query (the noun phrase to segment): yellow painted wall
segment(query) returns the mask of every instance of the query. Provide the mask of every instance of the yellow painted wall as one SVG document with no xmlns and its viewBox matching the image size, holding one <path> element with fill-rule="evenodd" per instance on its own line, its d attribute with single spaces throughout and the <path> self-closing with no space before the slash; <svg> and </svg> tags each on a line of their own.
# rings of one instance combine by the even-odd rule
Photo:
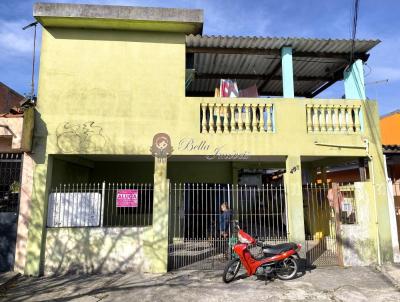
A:
<svg viewBox="0 0 400 302">
<path fill-rule="evenodd" d="M 146 246 L 150 245 L 149 239 L 152 232 L 151 228 L 123 228 L 119 227 L 117 228 L 54 228 L 47 231 L 47 239 L 45 260 L 46 264 L 45 269 L 45 274 L 86 273 L 101 273 L 124 272 L 133 270 L 138 271 L 149 271 L 151 267 L 151 257 L 146 257 Z"/>
<path fill-rule="evenodd" d="M 244 102 L 265 102 L 274 104 L 276 133 L 200 134 L 200 102 L 214 102 L 215 98 L 185 98 L 185 38 L 183 34 L 173 33 L 43 28 L 42 46 L 39 77 L 38 100 L 33 148 L 36 165 L 32 203 L 33 209 L 29 236 L 26 274 L 38 274 L 40 258 L 44 261 L 45 230 L 44 226 L 47 198 L 51 176 L 52 162 L 51 154 L 115 154 L 148 155 L 154 134 L 164 132 L 170 135 L 174 149 L 173 155 L 211 155 L 217 149 L 224 153 L 246 153 L 251 156 L 281 155 L 290 158 L 286 163 L 288 170 L 301 163 L 300 156 L 366 156 L 365 148 L 345 148 L 330 146 L 316 146 L 314 142 L 363 146 L 363 138 L 368 138 L 376 161 L 381 154 L 379 133 L 374 132 L 378 127 L 378 114 L 376 102 L 370 101 L 363 102 L 364 134 L 307 134 L 306 105 L 312 102 L 331 105 L 344 104 L 361 104 L 356 100 L 266 99 L 240 99 Z M 288 186 L 289 223 L 293 240 L 304 238 L 302 215 L 294 209 L 302 208 L 301 183 L 301 170 L 287 176 Z M 167 214 L 166 191 L 154 197 L 160 202 L 155 204 L 156 218 Z M 166 176 L 166 167 L 162 167 L 159 181 L 159 190 L 166 190 L 167 185 L 161 178 Z M 193 140 L 193 148 L 184 147 L 182 140 Z M 154 239 L 164 243 L 166 234 L 162 232 Z M 376 165 L 375 169 L 380 171 L 377 181 L 383 183 L 381 166 Z M 207 148 L 196 148 L 204 140 Z M 382 208 L 380 219 L 385 218 L 385 208 Z M 155 229 L 167 225 L 167 221 L 163 221 Z M 166 266 L 162 258 L 158 267 Z"/>
<path fill-rule="evenodd" d="M 185 53 L 184 36 L 180 34 L 97 30 L 84 30 L 52 28 L 43 31 L 43 41 L 40 72 L 38 110 L 40 114 L 38 123 L 43 125 L 35 135 L 47 135 L 47 153 L 52 154 L 62 153 L 75 154 L 135 154 L 148 155 L 154 134 L 164 132 L 170 135 L 174 149 L 173 155 L 200 155 L 213 154 L 216 148 L 222 147 L 221 152 L 228 153 L 241 153 L 248 152 L 250 156 L 299 154 L 304 155 L 333 156 L 365 156 L 365 150 L 358 149 L 315 146 L 314 141 L 347 145 L 362 145 L 362 137 L 368 137 L 368 124 L 364 124 L 367 131 L 365 135 L 349 134 L 308 134 L 306 128 L 306 104 L 313 102 L 328 104 L 343 104 L 344 100 L 276 99 L 239 99 L 244 102 L 261 102 L 274 103 L 276 133 L 200 134 L 200 102 L 215 101 L 215 98 L 185 98 L 184 84 L 185 70 Z M 205 139 L 209 150 L 182 150 L 181 139 L 193 139 L 194 145 L 198 145 Z M 360 104 L 360 101 L 345 100 L 346 104 Z M 375 112 L 375 103 L 368 101 L 368 106 Z"/>
</svg>

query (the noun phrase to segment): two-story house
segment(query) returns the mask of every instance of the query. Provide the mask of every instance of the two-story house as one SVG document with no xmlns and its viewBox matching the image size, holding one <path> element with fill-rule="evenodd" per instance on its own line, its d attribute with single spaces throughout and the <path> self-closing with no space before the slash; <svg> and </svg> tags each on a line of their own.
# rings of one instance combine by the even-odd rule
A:
<svg viewBox="0 0 400 302">
<path fill-rule="evenodd" d="M 20 252 L 26 251 L 26 242 L 28 230 L 27 224 L 32 186 L 33 161 L 30 155 L 34 122 L 34 111 L 29 101 L 20 94 L 0 81 L 0 248 L 0 272 L 15 270 L 22 270 L 25 266 L 14 266 L 15 262 L 20 263 L 25 258 Z M 20 199 L 23 205 L 20 207 Z"/>
<path fill-rule="evenodd" d="M 230 255 L 229 246 L 235 238 L 227 220 L 235 219 L 249 232 L 268 242 L 296 241 L 303 244 L 303 255 L 316 264 L 359 265 L 392 261 L 392 251 L 385 182 L 377 102 L 365 99 L 363 65 L 378 40 L 349 40 L 294 38 L 202 36 L 203 12 L 198 10 L 66 4 L 38 3 L 34 7 L 34 16 L 43 27 L 33 152 L 35 164 L 33 194 L 30 203 L 29 230 L 24 269 L 27 274 L 69 271 L 112 271 L 134 269 L 156 272 L 179 268 L 219 268 Z M 344 184 L 317 184 L 316 179 L 323 168 L 348 162 L 360 162 L 360 178 Z M 338 81 L 343 81 L 345 99 L 317 99 L 320 93 Z M 221 97 L 226 86 L 233 97 Z"/>
</svg>

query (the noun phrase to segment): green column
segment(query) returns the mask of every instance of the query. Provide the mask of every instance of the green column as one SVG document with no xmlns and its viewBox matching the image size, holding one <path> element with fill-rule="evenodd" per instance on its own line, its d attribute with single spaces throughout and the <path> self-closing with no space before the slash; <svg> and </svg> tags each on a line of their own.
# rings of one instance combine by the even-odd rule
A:
<svg viewBox="0 0 400 302">
<path fill-rule="evenodd" d="M 365 100 L 366 98 L 364 79 L 363 63 L 359 58 L 350 66 L 344 71 L 344 79 L 345 95 L 346 99 L 360 99 Z"/>
<path fill-rule="evenodd" d="M 286 160 L 285 186 L 287 201 L 286 199 L 287 208 L 288 226 L 289 236 L 289 240 L 297 243 L 301 243 L 304 247 L 305 237 L 304 221 L 303 204 L 302 187 L 301 166 L 301 159 L 299 155 L 289 155 Z"/>
<path fill-rule="evenodd" d="M 163 273 L 167 272 L 168 250 L 168 228 L 169 206 L 169 181 L 167 178 L 167 160 L 160 161 L 159 159 L 155 159 L 154 174 L 153 212 L 153 234 L 152 243 L 150 249 L 146 249 L 150 252 L 151 260 L 151 271 L 154 273 Z"/>
<path fill-rule="evenodd" d="M 46 234 L 47 204 L 51 183 L 53 163 L 53 157 L 46 155 L 44 157 L 40 151 L 34 155 L 34 160 L 36 164 L 33 179 L 33 188 L 31 204 L 31 214 L 28 227 L 29 228 L 27 246 L 27 256 L 25 268 L 25 274 L 37 276 L 42 275 L 44 271 L 44 260 L 45 254 Z"/>
<path fill-rule="evenodd" d="M 294 98 L 294 85 L 293 70 L 292 49 L 291 47 L 282 47 L 281 51 L 282 69 L 282 75 L 283 93 L 283 97 L 286 98 Z"/>
</svg>

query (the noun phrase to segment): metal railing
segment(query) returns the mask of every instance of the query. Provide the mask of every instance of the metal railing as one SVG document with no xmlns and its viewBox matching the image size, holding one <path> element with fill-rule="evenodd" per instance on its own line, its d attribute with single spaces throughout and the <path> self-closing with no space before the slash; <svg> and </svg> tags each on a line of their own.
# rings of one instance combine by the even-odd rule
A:
<svg viewBox="0 0 400 302">
<path fill-rule="evenodd" d="M 49 197 L 47 223 L 47 227 L 114 227 L 137 226 L 148 226 L 152 224 L 153 202 L 153 184 L 122 183 L 104 183 L 61 184 L 52 189 Z"/>
<path fill-rule="evenodd" d="M 21 173 L 22 153 L 0 153 L 0 212 L 12 212 L 17 213 L 19 206 L 20 184 Z"/>
<path fill-rule="evenodd" d="M 171 183 L 170 188 L 169 241 L 169 269 L 183 268 L 188 269 L 220 269 L 231 256 L 231 246 L 237 241 L 236 233 L 231 224 L 232 220 L 238 220 L 240 227 L 246 232 L 254 236 L 258 236 L 259 240 L 273 244 L 287 242 L 287 224 L 285 193 L 283 185 L 248 186 L 244 185 L 191 183 L 187 184 Z"/>
<path fill-rule="evenodd" d="M 281 185 L 263 185 L 259 187 L 242 185 L 206 184 L 202 183 L 186 184 L 188 183 L 181 184 L 173 183 L 170 187 L 170 212 L 171 222 L 174 227 L 171 234 L 172 237 L 192 239 L 210 238 L 208 237 L 216 238 L 220 237 L 220 221 L 222 213 L 221 204 L 226 203 L 230 213 L 228 218 L 238 220 L 240 227 L 250 234 L 263 238 L 279 238 L 286 237 L 287 233 L 286 220 L 286 207 L 284 187 Z"/>
</svg>

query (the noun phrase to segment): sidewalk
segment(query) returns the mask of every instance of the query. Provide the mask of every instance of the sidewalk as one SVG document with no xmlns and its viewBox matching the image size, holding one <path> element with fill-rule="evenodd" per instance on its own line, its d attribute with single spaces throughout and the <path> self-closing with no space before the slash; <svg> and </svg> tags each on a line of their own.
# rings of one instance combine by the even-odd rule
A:
<svg viewBox="0 0 400 302">
<path fill-rule="evenodd" d="M 360 301 L 387 302 L 400 302 L 400 292 L 388 279 L 384 274 L 371 267 L 357 267 L 344 269 L 336 267 L 328 267 L 313 270 L 291 281 L 284 281 L 278 280 L 268 281 L 254 277 L 245 278 L 244 272 L 240 272 L 236 280 L 229 284 L 222 283 L 220 271 L 180 271 L 168 273 L 164 275 L 155 275 L 134 273 L 106 275 L 71 275 L 67 276 L 35 278 L 21 277 L 16 285 L 9 288 L 1 301 L 61 301 L 88 302 L 99 301 L 103 302 L 150 301 L 200 301 L 215 302 L 256 300 L 261 301 L 315 301 L 322 302 L 343 301 L 356 302 Z"/>
<path fill-rule="evenodd" d="M 382 266 L 380 270 L 384 276 L 388 278 L 393 284 L 396 288 L 400 290 L 400 264 L 386 264 Z"/>
</svg>

